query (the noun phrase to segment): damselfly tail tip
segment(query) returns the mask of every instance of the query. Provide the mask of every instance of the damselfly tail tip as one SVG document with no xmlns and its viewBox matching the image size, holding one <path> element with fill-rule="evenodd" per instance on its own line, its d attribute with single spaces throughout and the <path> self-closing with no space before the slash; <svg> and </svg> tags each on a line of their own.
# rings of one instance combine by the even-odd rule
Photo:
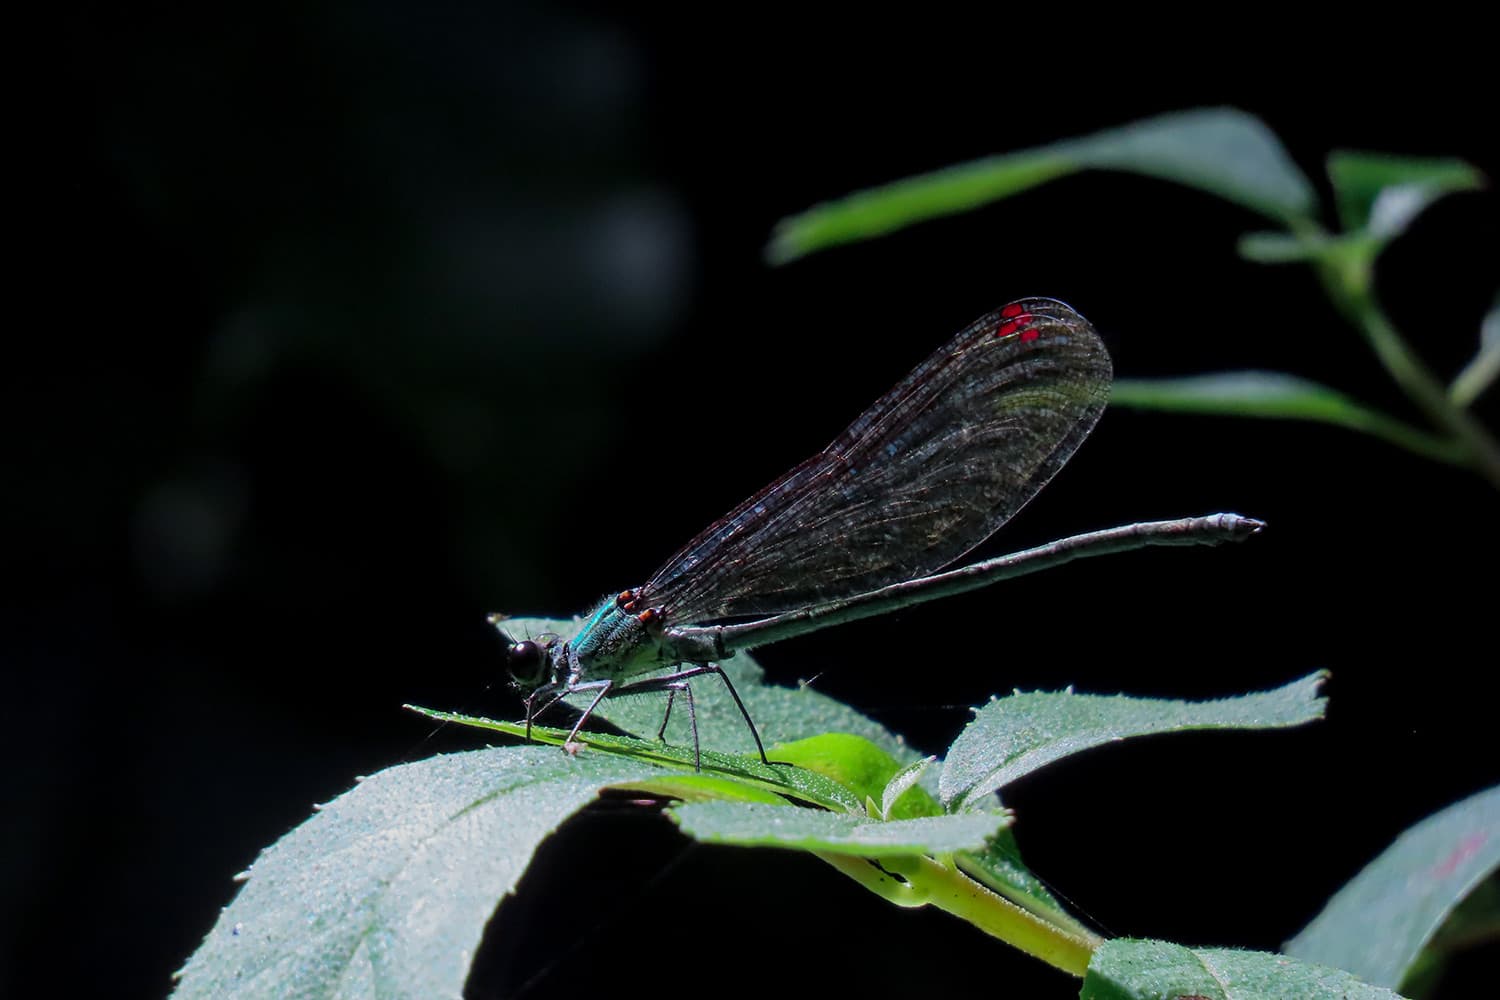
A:
<svg viewBox="0 0 1500 1000">
<path fill-rule="evenodd" d="M 1231 537 L 1237 540 L 1243 539 L 1261 533 L 1267 526 L 1265 521 L 1234 514 L 1221 515 L 1227 521 Z"/>
</svg>

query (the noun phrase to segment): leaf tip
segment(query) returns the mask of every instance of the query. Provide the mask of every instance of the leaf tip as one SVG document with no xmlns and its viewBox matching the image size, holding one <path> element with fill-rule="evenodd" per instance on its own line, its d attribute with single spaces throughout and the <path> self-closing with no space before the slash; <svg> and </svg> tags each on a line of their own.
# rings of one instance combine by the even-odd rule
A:
<svg viewBox="0 0 1500 1000">
<path fill-rule="evenodd" d="M 792 219 L 786 218 L 777 223 L 763 251 L 763 259 L 768 266 L 777 267 L 790 263 L 807 253 L 796 237 Z"/>
</svg>

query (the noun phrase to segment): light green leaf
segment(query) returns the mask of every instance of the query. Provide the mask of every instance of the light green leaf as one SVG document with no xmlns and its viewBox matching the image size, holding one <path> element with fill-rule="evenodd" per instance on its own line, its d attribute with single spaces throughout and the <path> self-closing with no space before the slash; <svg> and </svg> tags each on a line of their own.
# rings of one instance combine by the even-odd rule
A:
<svg viewBox="0 0 1500 1000">
<path fill-rule="evenodd" d="M 1462 465 L 1467 456 L 1460 443 L 1432 435 L 1363 405 L 1322 384 L 1283 373 L 1249 370 L 1170 379 L 1117 379 L 1111 390 L 1111 404 L 1140 409 L 1249 417 L 1318 421 L 1369 434 L 1429 458 Z"/>
<path fill-rule="evenodd" d="M 891 755 L 865 738 L 846 733 L 828 733 L 788 743 L 775 744 L 772 760 L 791 763 L 832 779 L 856 795 L 872 801 L 887 794 L 891 783 L 897 780 L 907 770 Z M 921 787 L 907 790 L 895 807 L 895 812 L 885 815 L 888 820 L 941 814 L 943 810 L 933 795 Z M 923 772 L 919 767 L 914 773 L 919 779 Z"/>
<path fill-rule="evenodd" d="M 904 764 L 919 756 L 903 739 L 848 706 L 803 684 L 793 688 L 765 683 L 764 672 L 747 653 L 739 652 L 721 664 L 740 694 L 767 747 L 831 732 L 849 733 L 871 741 Z M 754 753 L 754 739 L 720 679 L 707 675 L 692 681 L 702 747 L 729 752 Z M 627 732 L 646 738 L 655 738 L 668 701 L 664 693 L 651 693 L 604 700 L 594 715 Z M 519 637 L 550 632 L 570 638 L 582 623 L 578 620 L 526 619 L 507 619 L 506 628 Z M 673 709 L 665 740 L 671 745 L 692 748 L 692 738 L 687 707 L 679 697 Z M 581 710 L 593 695 L 573 696 L 570 704 Z M 558 718 L 548 713 L 545 720 L 558 725 Z"/>
<path fill-rule="evenodd" d="M 1312 187 L 1274 135 L 1260 120 L 1234 108 L 1185 110 L 1029 150 L 994 156 L 860 191 L 779 221 L 767 250 L 768 259 L 777 265 L 828 247 L 882 235 L 922 221 L 967 211 L 1080 170 L 1099 169 L 1138 173 L 1196 187 L 1281 221 L 1308 215 L 1316 204 Z"/>
<path fill-rule="evenodd" d="M 1016 694 L 985 704 L 951 747 L 940 780 L 940 798 L 951 811 L 1020 777 L 1066 756 L 1128 737 L 1201 729 L 1257 729 L 1296 726 L 1322 717 L 1325 700 L 1316 693 L 1326 676 L 1321 671 L 1271 691 L 1206 702 L 1072 694 L 1068 692 Z"/>
<path fill-rule="evenodd" d="M 1422 949 L 1465 896 L 1500 865 L 1500 787 L 1495 787 L 1455 804 L 1409 829 L 1335 895 L 1322 912 L 1286 948 L 1288 955 L 1346 969 L 1370 982 L 1395 988 L 1402 983 Z"/>
<path fill-rule="evenodd" d="M 862 799 L 877 795 L 894 774 L 903 766 L 883 749 L 866 739 L 846 733 L 826 733 L 799 740 L 775 744 L 772 755 L 774 760 L 788 762 L 831 778 Z"/>
<path fill-rule="evenodd" d="M 1198 998 L 1202 1000 L 1396 1000 L 1398 995 L 1384 988 L 1368 985 L 1345 971 L 1308 964 L 1275 954 L 1227 949 L 1191 949 L 1167 942 L 1123 939 L 1109 941 L 1095 951 L 1080 993 L 1080 1000 L 1160 1000 L 1164 998 Z"/>
<path fill-rule="evenodd" d="M 1446 194 L 1481 187 L 1484 176 L 1470 164 L 1458 159 L 1430 159 L 1348 151 L 1335 151 L 1328 157 L 1327 172 L 1333 187 L 1340 220 L 1345 230 L 1352 233 L 1363 230 L 1383 241 L 1389 241 L 1402 232 L 1429 205 Z"/>
<path fill-rule="evenodd" d="M 885 821 L 857 815 L 759 803 L 720 801 L 682 804 L 668 811 L 685 833 L 701 841 L 711 843 L 792 848 L 872 858 L 940 854 L 983 847 L 985 839 L 1010 823 L 1008 814 L 974 813 Z"/>
<path fill-rule="evenodd" d="M 550 747 L 513 747 L 436 757 L 383 771 L 360 782 L 263 852 L 247 874 L 244 885 L 181 972 L 174 997 L 247 996 L 358 998 L 458 998 L 487 921 L 504 896 L 513 892 L 539 844 L 567 818 L 594 799 L 600 788 L 661 773 L 653 766 L 616 757 L 573 758 Z"/>
</svg>

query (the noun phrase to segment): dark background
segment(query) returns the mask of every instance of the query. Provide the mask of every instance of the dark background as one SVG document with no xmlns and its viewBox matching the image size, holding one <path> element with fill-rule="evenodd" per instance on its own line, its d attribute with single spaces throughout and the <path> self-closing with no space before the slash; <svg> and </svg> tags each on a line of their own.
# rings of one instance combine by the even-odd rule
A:
<svg viewBox="0 0 1500 1000">
<path fill-rule="evenodd" d="M 1234 104 L 1263 117 L 1319 185 L 1324 154 L 1338 146 L 1464 157 L 1497 177 L 1491 73 L 1458 50 L 1334 37 L 1304 43 L 1241 24 L 1193 40 L 1082 36 L 1083 24 L 947 21 L 934 30 L 715 17 L 698 23 L 583 8 L 327 3 L 121 14 L 78 9 L 56 29 L 56 73 L 39 87 L 38 183 L 17 192 L 29 217 L 6 368 L 12 597 L 0 613 L 8 742 L 0 994 L 159 996 L 233 894 L 230 876 L 361 773 L 485 741 L 402 713 L 403 701 L 515 717 L 485 611 L 567 614 L 644 577 L 700 527 L 826 441 L 937 344 L 984 310 L 1032 293 L 1067 299 L 1101 328 L 1123 377 L 1258 367 L 1296 372 L 1420 421 L 1302 269 L 1243 263 L 1233 244 L 1262 220 L 1199 193 L 1132 176 L 1077 176 L 975 213 L 772 269 L 760 257 L 774 221 L 823 199 L 900 176 L 1195 105 Z M 1061 764 L 1009 791 L 1032 866 L 1109 933 L 1275 949 L 1404 827 L 1495 780 L 1492 722 L 1495 492 L 1477 477 L 1331 427 L 1138 414 L 1112 410 L 1072 464 L 985 552 L 1131 520 L 1235 510 L 1267 519 L 1267 534 L 1235 550 L 1149 552 L 1075 566 L 1011 587 L 785 644 L 761 657 L 778 682 L 808 678 L 939 753 L 983 698 L 1019 687 L 1208 698 L 1277 685 L 1319 667 L 1333 671 L 1328 722 L 1289 733 L 1178 736 L 1111 747 Z M 485 965 L 485 991 L 555 995 L 606 983 L 672 988 L 891 989 L 926 981 L 1072 995 L 1070 981 L 937 913 L 894 910 L 808 857 L 689 847 L 661 819 L 612 808 L 584 816 L 544 850 Z M 1395 320 L 1440 374 L 1462 366 L 1497 288 L 1495 195 L 1490 191 L 1442 201 L 1382 260 L 1380 292 Z"/>
</svg>

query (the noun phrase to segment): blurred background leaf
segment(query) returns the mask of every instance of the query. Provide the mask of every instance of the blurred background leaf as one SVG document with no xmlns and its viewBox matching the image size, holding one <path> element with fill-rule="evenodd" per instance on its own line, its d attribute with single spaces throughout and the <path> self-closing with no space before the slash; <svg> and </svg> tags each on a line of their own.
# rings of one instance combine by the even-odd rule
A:
<svg viewBox="0 0 1500 1000">
<path fill-rule="evenodd" d="M 1122 379 L 1115 381 L 1110 402 L 1120 406 L 1176 412 L 1319 421 L 1367 433 L 1423 456 L 1447 462 L 1462 462 L 1462 450 L 1452 442 L 1362 406 L 1337 391 L 1296 376 L 1276 372 L 1242 371 L 1169 379 Z"/>
<path fill-rule="evenodd" d="M 1317 206 L 1313 189 L 1272 132 L 1260 120 L 1235 108 L 1181 111 L 1025 151 L 997 155 L 858 192 L 781 220 L 767 249 L 768 260 L 780 264 L 828 247 L 886 234 L 915 223 L 973 209 L 1066 175 L 1092 169 L 1136 173 L 1195 187 L 1276 219 L 1289 220 L 1312 214 Z"/>
<path fill-rule="evenodd" d="M 1464 799 L 1402 833 L 1395 842 L 1349 881 L 1306 928 L 1286 944 L 1286 953 L 1305 961 L 1345 969 L 1369 983 L 1397 989 L 1407 982 L 1420 953 L 1466 897 L 1500 866 L 1500 786 Z M 1491 896 L 1487 915 L 1481 921 L 1469 920 L 1470 927 L 1487 923 L 1490 948 L 1500 939 L 1500 926 Z M 1474 947 L 1484 939 L 1478 937 L 1468 943 Z M 1435 979 L 1435 968 L 1423 971 Z"/>
</svg>

